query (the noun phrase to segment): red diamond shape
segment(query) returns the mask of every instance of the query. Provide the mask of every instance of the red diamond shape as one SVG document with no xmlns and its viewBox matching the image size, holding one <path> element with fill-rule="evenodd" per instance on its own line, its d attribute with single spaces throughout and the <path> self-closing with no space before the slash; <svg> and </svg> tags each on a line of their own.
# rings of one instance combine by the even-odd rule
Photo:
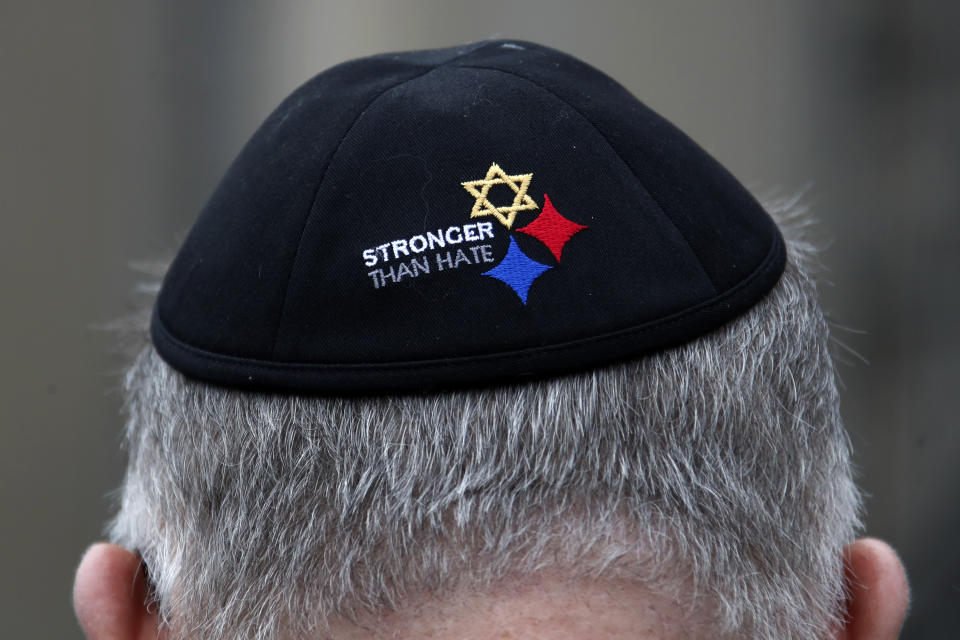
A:
<svg viewBox="0 0 960 640">
<path fill-rule="evenodd" d="M 530 235 L 541 241 L 553 254 L 559 263 L 563 248 L 572 236 L 578 232 L 588 228 L 565 218 L 554 207 L 547 194 L 544 194 L 544 204 L 540 215 L 534 220 L 523 228 L 516 229 L 516 231 Z"/>
</svg>

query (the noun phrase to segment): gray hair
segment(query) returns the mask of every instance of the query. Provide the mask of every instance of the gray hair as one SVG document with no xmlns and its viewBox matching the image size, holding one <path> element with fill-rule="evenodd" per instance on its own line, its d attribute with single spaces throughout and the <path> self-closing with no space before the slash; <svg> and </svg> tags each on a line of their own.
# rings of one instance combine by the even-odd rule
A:
<svg viewBox="0 0 960 640">
<path fill-rule="evenodd" d="M 823 637 L 843 614 L 842 550 L 859 528 L 860 497 L 851 477 L 848 438 L 841 424 L 826 322 L 818 305 L 812 270 L 813 249 L 801 238 L 805 219 L 788 201 L 773 207 L 788 241 L 788 266 L 776 288 L 751 311 L 716 331 L 676 348 L 608 367 L 522 384 L 438 394 L 347 398 L 295 396 L 230 390 L 188 379 L 167 365 L 144 338 L 125 379 L 129 461 L 120 510 L 110 528 L 113 541 L 141 553 L 153 581 L 155 604 L 176 637 L 267 639 L 324 634 L 326 621 L 387 611 L 418 594 L 441 594 L 457 585 L 489 586 L 502 579 L 554 568 L 579 575 L 625 577 L 710 606 L 719 633 L 736 632 L 749 638 L 810 639 Z"/>
</svg>

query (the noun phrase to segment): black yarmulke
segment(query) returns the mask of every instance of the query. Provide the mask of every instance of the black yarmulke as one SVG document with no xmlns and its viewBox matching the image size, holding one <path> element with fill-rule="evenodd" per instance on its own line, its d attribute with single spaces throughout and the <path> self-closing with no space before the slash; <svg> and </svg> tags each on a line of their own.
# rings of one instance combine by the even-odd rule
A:
<svg viewBox="0 0 960 640">
<path fill-rule="evenodd" d="M 754 305 L 774 286 L 784 268 L 785 248 L 775 224 L 740 184 L 701 148 L 604 74 L 566 54 L 531 43 L 493 41 L 457 48 L 374 56 L 341 64 L 313 78 L 287 98 L 256 132 L 222 180 L 169 270 L 157 302 L 150 331 L 157 350 L 172 366 L 195 378 L 224 385 L 312 393 L 360 393 L 417 390 L 509 382 L 520 377 L 573 371 L 672 346 L 716 328 Z"/>
</svg>

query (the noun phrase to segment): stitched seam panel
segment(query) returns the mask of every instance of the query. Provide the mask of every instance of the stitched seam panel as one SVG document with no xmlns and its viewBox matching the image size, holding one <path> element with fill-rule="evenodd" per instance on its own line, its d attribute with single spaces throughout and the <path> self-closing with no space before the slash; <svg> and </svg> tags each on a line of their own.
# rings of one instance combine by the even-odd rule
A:
<svg viewBox="0 0 960 640">
<path fill-rule="evenodd" d="M 464 64 L 456 65 L 460 68 L 468 68 L 498 72 L 523 80 L 547 93 L 579 115 L 586 123 L 590 125 L 607 144 L 617 158 L 623 163 L 657 207 L 661 213 L 676 230 L 696 260 L 704 276 L 713 289 L 714 296 L 719 293 L 717 286 L 706 270 L 700 257 L 690 244 L 684 233 L 679 228 L 670 215 L 668 215 L 657 198 L 653 196 L 633 169 L 623 158 L 617 149 L 596 125 L 581 111 L 545 86 L 534 80 L 512 72 L 497 68 L 479 65 Z"/>
</svg>

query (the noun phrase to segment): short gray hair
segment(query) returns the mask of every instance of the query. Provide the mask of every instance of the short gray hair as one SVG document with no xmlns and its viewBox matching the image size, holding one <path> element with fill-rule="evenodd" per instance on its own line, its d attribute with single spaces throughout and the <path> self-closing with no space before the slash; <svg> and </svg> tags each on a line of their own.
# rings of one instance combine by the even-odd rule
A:
<svg viewBox="0 0 960 640">
<path fill-rule="evenodd" d="M 586 576 L 620 576 L 674 592 L 709 604 L 719 632 L 736 632 L 750 638 L 821 638 L 843 613 L 842 549 L 859 527 L 860 496 L 852 480 L 848 438 L 841 424 L 827 325 L 819 307 L 811 268 L 814 252 L 798 233 L 806 218 L 793 215 L 790 202 L 774 206 L 789 245 L 787 270 L 774 290 L 752 310 L 718 330 L 670 350 L 604 368 L 522 384 L 436 394 L 346 398 L 282 395 L 225 389 L 188 379 L 164 363 L 145 338 L 125 378 L 129 462 L 120 510 L 111 527 L 112 540 L 142 554 L 153 582 L 156 606 L 176 637 L 263 639 L 323 633 L 327 621 L 389 610 L 414 594 L 439 594 L 457 585 L 491 586 L 498 580 L 551 568 Z"/>
</svg>

